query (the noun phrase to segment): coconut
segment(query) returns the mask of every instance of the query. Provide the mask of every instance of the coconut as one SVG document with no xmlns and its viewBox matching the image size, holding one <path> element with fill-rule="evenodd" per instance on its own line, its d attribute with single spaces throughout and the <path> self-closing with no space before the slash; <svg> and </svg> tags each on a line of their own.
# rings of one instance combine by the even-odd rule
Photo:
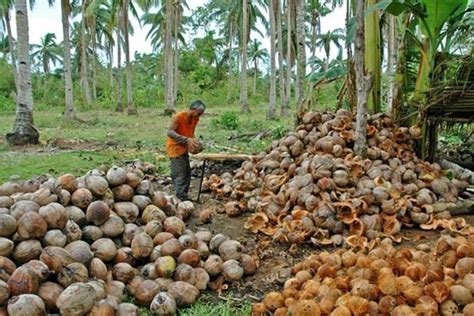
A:
<svg viewBox="0 0 474 316">
<path fill-rule="evenodd" d="M 196 300 L 196 299 L 199 294 L 199 290 L 194 286 L 188 283 L 180 281 L 176 281 L 169 285 L 168 293 L 174 298 L 178 306 L 187 306 L 193 304 Z"/>
<path fill-rule="evenodd" d="M 123 232 L 125 228 L 125 224 L 119 216 L 113 215 L 107 219 L 107 221 L 103 223 L 100 227 L 103 232 L 105 237 L 112 238 L 119 237 Z"/>
<path fill-rule="evenodd" d="M 47 224 L 48 229 L 63 229 L 68 221 L 68 215 L 66 209 L 61 204 L 57 203 L 51 203 L 46 206 L 44 206 L 39 209 L 39 213 L 45 220 Z"/>
<path fill-rule="evenodd" d="M 122 247 L 117 250 L 117 254 L 114 260 L 115 263 L 125 262 L 130 264 L 131 265 L 135 266 L 136 264 L 136 259 L 133 257 L 132 250 L 130 247 Z"/>
<path fill-rule="evenodd" d="M 69 253 L 73 259 L 74 261 L 83 263 L 84 264 L 89 264 L 89 262 L 93 259 L 94 255 L 94 254 L 91 250 L 90 245 L 85 242 L 81 240 L 80 240 L 69 243 L 65 248 Z"/>
<path fill-rule="evenodd" d="M 181 252 L 181 253 L 178 258 L 178 263 L 184 263 L 189 265 L 193 267 L 197 267 L 199 265 L 200 261 L 200 252 L 194 249 L 186 249 Z"/>
<path fill-rule="evenodd" d="M 210 279 L 210 277 L 206 270 L 202 268 L 195 268 L 195 280 L 194 284 L 198 290 L 206 290 L 207 288 L 207 284 L 209 283 Z"/>
<path fill-rule="evenodd" d="M 98 226 L 104 224 L 108 219 L 110 215 L 110 210 L 108 206 L 105 202 L 101 201 L 93 201 L 87 208 L 86 215 L 87 221 L 93 223 L 93 224 Z"/>
<path fill-rule="evenodd" d="M 146 280 L 142 282 L 141 282 L 136 289 L 135 295 L 134 296 L 136 300 L 139 305 L 144 305 L 149 306 L 155 296 L 158 294 L 159 290 L 158 286 L 156 282 L 152 280 Z"/>
<path fill-rule="evenodd" d="M 114 259 L 117 253 L 117 248 L 115 244 L 111 239 L 106 238 L 102 238 L 97 240 L 91 245 L 91 250 L 93 251 L 95 256 L 105 262 L 106 262 L 110 261 Z"/>
<path fill-rule="evenodd" d="M 153 241 L 151 237 L 145 233 L 144 232 L 139 234 L 134 237 L 131 244 L 132 252 L 133 255 L 136 259 L 148 257 L 153 249 Z"/>
<path fill-rule="evenodd" d="M 113 166 L 107 171 L 106 178 L 108 182 L 111 186 L 117 186 L 122 184 L 126 182 L 127 180 L 127 173 L 125 169 L 117 166 Z"/>
<path fill-rule="evenodd" d="M 168 256 L 178 257 L 181 252 L 182 252 L 182 247 L 178 240 L 175 238 L 171 238 L 163 243 L 160 250 L 162 255 L 164 256 Z"/>
<path fill-rule="evenodd" d="M 53 273 L 59 273 L 65 265 L 66 266 L 74 261 L 68 251 L 60 247 L 48 246 L 43 249 L 40 256 L 40 260 L 46 264 Z"/>
<path fill-rule="evenodd" d="M 139 214 L 139 210 L 137 205 L 136 205 L 131 202 L 119 202 L 114 204 L 114 209 L 118 216 L 119 216 L 127 223 L 133 223 L 137 218 Z"/>
<path fill-rule="evenodd" d="M 210 255 L 206 261 L 204 267 L 207 272 L 212 276 L 216 276 L 220 274 L 222 272 L 224 260 L 223 262 L 222 258 L 217 255 Z"/>
<path fill-rule="evenodd" d="M 162 256 L 155 261 L 155 269 L 159 277 L 167 278 L 171 278 L 176 268 L 176 262 L 172 256 Z"/>
<path fill-rule="evenodd" d="M 66 235 L 63 234 L 61 230 L 49 230 L 45 235 L 42 240 L 44 245 L 47 246 L 52 246 L 63 247 L 67 244 L 67 239 Z"/>
<path fill-rule="evenodd" d="M 231 240 L 227 240 L 223 242 L 222 242 L 219 247 L 219 253 L 223 260 L 225 261 L 233 259 L 239 261 L 242 255 L 243 248 L 239 241 Z"/>
<path fill-rule="evenodd" d="M 106 285 L 106 291 L 107 295 L 116 297 L 117 298 L 121 301 L 123 301 L 127 296 L 126 289 L 126 285 L 122 282 L 114 280 L 109 282 Z"/>
<path fill-rule="evenodd" d="M 147 223 L 144 229 L 144 232 L 148 234 L 151 238 L 154 238 L 157 234 L 161 232 L 163 228 L 161 222 L 160 222 L 156 220 L 152 220 Z"/>
<path fill-rule="evenodd" d="M 150 309 L 153 314 L 156 315 L 174 315 L 176 312 L 176 303 L 174 298 L 169 294 L 165 292 L 159 292 L 153 299 L 150 305 Z"/>
<path fill-rule="evenodd" d="M 138 227 L 136 224 L 132 223 L 127 223 L 126 225 L 125 223 L 124 231 L 122 235 L 122 241 L 124 245 L 129 246 L 130 246 L 132 241 L 136 234 L 137 234 L 143 231 L 142 227 Z"/>
<path fill-rule="evenodd" d="M 132 187 L 126 184 L 123 184 L 116 187 L 112 190 L 113 196 L 115 201 L 119 202 L 124 201 L 132 201 L 132 200 L 134 196 L 134 191 Z"/>
<path fill-rule="evenodd" d="M 174 238 L 173 234 L 166 232 L 160 232 L 155 236 L 153 240 L 155 246 L 156 245 L 161 245 L 168 240 Z M 181 243 L 180 244 L 181 246 Z"/>
<path fill-rule="evenodd" d="M 226 241 L 231 239 L 227 236 L 222 234 L 217 234 L 211 239 L 209 243 L 209 247 L 212 252 L 217 252 L 221 244 L 225 241 Z"/>
<path fill-rule="evenodd" d="M 14 248 L 14 244 L 11 240 L 6 238 L 0 237 L 0 256 L 9 257 L 12 252 Z"/>
<path fill-rule="evenodd" d="M 58 281 L 62 286 L 67 287 L 72 284 L 80 282 L 84 283 L 88 281 L 88 272 L 87 267 L 83 264 L 78 262 L 74 262 L 64 267 L 58 275 Z"/>
<path fill-rule="evenodd" d="M 17 231 L 20 238 L 24 240 L 42 238 L 46 233 L 48 227 L 46 222 L 43 217 L 39 214 L 35 212 L 26 212 L 18 221 L 18 227 Z"/>
<path fill-rule="evenodd" d="M 81 314 L 85 314 L 91 310 L 94 304 L 96 296 L 94 288 L 90 285 L 85 283 L 76 283 L 69 286 L 61 293 L 56 302 L 56 305 L 59 309 L 62 314 L 76 315 Z"/>
<path fill-rule="evenodd" d="M 244 271 L 244 270 L 239 262 L 235 260 L 231 259 L 226 261 L 222 264 L 222 272 L 225 279 L 230 282 L 233 281 L 238 281 L 242 278 Z"/>
<path fill-rule="evenodd" d="M 95 196 L 99 197 L 103 196 L 106 193 L 109 188 L 107 181 L 104 177 L 100 176 L 88 175 L 86 175 L 85 180 L 85 184 L 87 189 Z"/>
<path fill-rule="evenodd" d="M 82 231 L 79 225 L 74 222 L 75 221 L 68 220 L 66 224 L 66 226 L 63 231 L 67 238 L 67 242 L 70 243 L 74 241 L 76 241 L 81 240 L 82 236 Z"/>
<path fill-rule="evenodd" d="M 8 237 L 15 233 L 17 229 L 17 223 L 16 219 L 12 216 L 8 214 L 0 214 L 0 237 Z"/>
<path fill-rule="evenodd" d="M 7 283 L 10 290 L 10 294 L 13 296 L 24 294 L 36 294 L 38 290 L 39 284 L 39 277 L 32 269 L 22 266 L 15 270 L 9 279 Z"/>
<path fill-rule="evenodd" d="M 32 294 L 24 294 L 12 297 L 8 302 L 7 309 L 8 315 L 23 316 L 42 316 L 46 314 L 45 305 L 43 301 L 39 296 Z"/>
<path fill-rule="evenodd" d="M 117 311 L 117 316 L 137 316 L 139 315 L 139 311 L 138 307 L 133 304 L 129 303 L 121 303 L 118 308 Z"/>
<path fill-rule="evenodd" d="M 80 188 L 75 191 L 74 192 L 71 197 L 71 201 L 73 205 L 81 209 L 86 209 L 91 202 L 92 202 L 93 198 L 91 191 L 85 188 Z"/>
<path fill-rule="evenodd" d="M 50 274 L 49 268 L 46 264 L 41 261 L 37 260 L 31 260 L 24 264 L 23 267 L 26 267 L 32 270 L 38 277 L 39 282 L 43 282 L 47 280 Z"/>
<path fill-rule="evenodd" d="M 151 199 L 148 196 L 144 195 L 134 195 L 132 199 L 132 202 L 137 205 L 140 211 L 144 211 L 145 208 L 152 203 Z"/>
<path fill-rule="evenodd" d="M 48 311 L 51 312 L 57 312 L 56 302 L 61 293 L 64 291 L 64 288 L 60 285 L 56 283 L 50 282 L 46 282 L 41 284 L 38 290 L 38 294 L 41 298 L 45 304 Z"/>
<path fill-rule="evenodd" d="M 95 226 L 86 226 L 82 228 L 82 236 L 84 240 L 90 243 L 92 243 L 97 240 L 103 237 L 103 232 L 99 227 Z"/>
<path fill-rule="evenodd" d="M 21 264 L 29 261 L 34 259 L 38 259 L 43 249 L 39 240 L 32 239 L 30 240 L 22 241 L 16 246 L 13 253 L 13 257 L 16 262 Z"/>
<path fill-rule="evenodd" d="M 100 280 L 106 281 L 107 279 L 107 267 L 104 263 L 103 261 L 98 258 L 93 258 L 90 263 L 89 270 L 89 276 L 93 278 L 102 279 Z"/>
<path fill-rule="evenodd" d="M 55 186 L 56 186 L 68 191 L 71 194 L 78 189 L 78 184 L 76 178 L 71 174 L 65 174 L 63 175 L 62 175 L 57 178 Z"/>
<path fill-rule="evenodd" d="M 185 228 L 185 224 L 184 223 L 180 218 L 173 216 L 165 219 L 163 223 L 163 228 L 165 232 L 168 232 L 172 234 L 176 237 L 177 237 L 181 236 L 184 232 Z"/>
<path fill-rule="evenodd" d="M 154 262 L 150 262 L 142 267 L 140 271 L 141 275 L 145 277 L 147 279 L 155 279 L 159 277 L 155 267 L 155 263 Z"/>
<path fill-rule="evenodd" d="M 194 284 L 196 279 L 196 275 L 194 269 L 190 265 L 186 264 L 178 264 L 174 273 L 174 280 L 177 281 L 182 281 L 186 282 L 190 284 Z"/>
</svg>

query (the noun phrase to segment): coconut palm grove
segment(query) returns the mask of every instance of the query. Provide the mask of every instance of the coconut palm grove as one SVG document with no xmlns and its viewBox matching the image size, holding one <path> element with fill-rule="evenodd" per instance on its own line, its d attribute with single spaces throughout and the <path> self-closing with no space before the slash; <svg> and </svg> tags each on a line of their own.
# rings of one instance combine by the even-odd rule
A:
<svg viewBox="0 0 474 316">
<path fill-rule="evenodd" d="M 465 0 L 91 0 L 0 0 L 0 316 L 86 315 L 99 316 L 151 315 L 228 316 L 474 315 L 474 0 Z"/>
</svg>

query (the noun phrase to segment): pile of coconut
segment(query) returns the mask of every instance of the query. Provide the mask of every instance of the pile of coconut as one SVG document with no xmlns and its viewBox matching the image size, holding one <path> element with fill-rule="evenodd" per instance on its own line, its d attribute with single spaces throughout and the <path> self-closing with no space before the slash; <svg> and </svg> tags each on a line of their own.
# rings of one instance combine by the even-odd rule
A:
<svg viewBox="0 0 474 316">
<path fill-rule="evenodd" d="M 395 248 L 391 239 L 377 240 L 370 249 L 353 248 L 349 249 L 340 249 L 331 253 L 326 251 L 311 255 L 301 262 L 295 265 L 292 270 L 293 276 L 285 282 L 282 290 L 267 293 L 262 302 L 252 305 L 253 315 L 265 315 L 270 312 L 276 316 L 292 315 L 305 316 L 331 315 L 336 316 L 367 315 L 391 315 L 395 316 L 408 315 L 474 315 L 474 234 L 467 236 L 443 236 L 433 243 L 421 243 L 414 247 Z"/>
<path fill-rule="evenodd" d="M 463 230 L 466 222 L 462 219 L 452 220 L 449 209 L 454 207 L 458 196 L 469 184 L 463 175 L 450 174 L 442 170 L 438 164 L 425 162 L 417 158 L 413 150 L 414 141 L 420 138 L 420 128 L 406 128 L 397 126 L 389 116 L 378 114 L 369 118 L 367 131 L 368 143 L 367 159 L 357 156 L 353 151 L 355 136 L 355 119 L 351 112 L 340 110 L 336 113 L 324 112 L 309 112 L 304 115 L 295 131 L 272 143 L 271 148 L 257 155 L 253 161 L 244 162 L 234 175 L 224 174 L 220 177 L 213 175 L 206 179 L 205 186 L 221 197 L 227 198 L 226 211 L 230 216 L 236 216 L 248 210 L 254 213 L 247 222 L 246 227 L 255 233 L 259 232 L 271 236 L 278 241 L 298 244 L 310 241 L 318 245 L 339 245 L 345 242 L 357 245 L 381 236 L 388 236 L 400 241 L 400 228 L 418 226 L 424 229 L 444 228 L 456 232 Z M 356 236 L 347 241 L 346 236 Z"/>
<path fill-rule="evenodd" d="M 215 235 L 204 227 L 193 231 L 186 229 L 185 221 L 195 209 L 190 201 L 183 202 L 156 189 L 146 172 L 153 171 L 152 166 L 137 162 L 125 168 L 115 166 L 107 170 L 93 170 L 79 178 L 67 173 L 57 178 L 44 176 L 28 181 L 8 182 L 0 186 L 0 315 L 31 316 L 58 313 L 70 315 L 138 315 L 139 305 L 148 308 L 156 315 L 173 315 L 178 307 L 193 304 L 202 290 L 221 290 L 227 283 L 238 281 L 245 275 L 254 273 L 257 267 L 256 260 L 246 253 L 242 244 L 222 234 Z"/>
</svg>

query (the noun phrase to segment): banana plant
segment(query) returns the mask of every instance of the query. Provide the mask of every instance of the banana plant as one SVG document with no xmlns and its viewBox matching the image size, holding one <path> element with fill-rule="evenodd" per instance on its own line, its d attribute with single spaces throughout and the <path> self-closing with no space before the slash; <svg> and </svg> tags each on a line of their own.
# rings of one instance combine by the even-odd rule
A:
<svg viewBox="0 0 474 316">
<path fill-rule="evenodd" d="M 421 37 L 408 29 L 409 33 L 417 45 L 421 56 L 415 88 L 414 101 L 419 102 L 421 105 L 426 104 L 426 93 L 429 89 L 431 85 L 431 75 L 435 65 L 436 54 L 445 39 L 449 37 L 450 32 L 443 32 L 443 30 L 450 21 L 454 21 L 459 19 L 464 15 L 468 0 L 383 0 L 370 9 L 381 9 L 389 13 L 397 16 L 407 11 L 416 18 L 414 23 L 417 23 L 421 32 Z"/>
</svg>

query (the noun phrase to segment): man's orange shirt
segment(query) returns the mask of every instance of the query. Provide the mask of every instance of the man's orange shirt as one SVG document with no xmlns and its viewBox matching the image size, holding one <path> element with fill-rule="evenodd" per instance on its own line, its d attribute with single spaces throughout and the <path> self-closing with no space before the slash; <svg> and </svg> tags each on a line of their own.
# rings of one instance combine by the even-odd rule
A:
<svg viewBox="0 0 474 316">
<path fill-rule="evenodd" d="M 199 122 L 199 118 L 189 119 L 187 111 L 178 112 L 175 117 L 178 123 L 178 126 L 175 132 L 183 136 L 188 137 L 194 137 L 195 128 L 198 122 Z M 168 137 L 166 143 L 166 151 L 169 157 L 173 158 L 181 156 L 187 152 L 187 148 L 185 144 L 181 144 L 172 138 Z"/>
</svg>

